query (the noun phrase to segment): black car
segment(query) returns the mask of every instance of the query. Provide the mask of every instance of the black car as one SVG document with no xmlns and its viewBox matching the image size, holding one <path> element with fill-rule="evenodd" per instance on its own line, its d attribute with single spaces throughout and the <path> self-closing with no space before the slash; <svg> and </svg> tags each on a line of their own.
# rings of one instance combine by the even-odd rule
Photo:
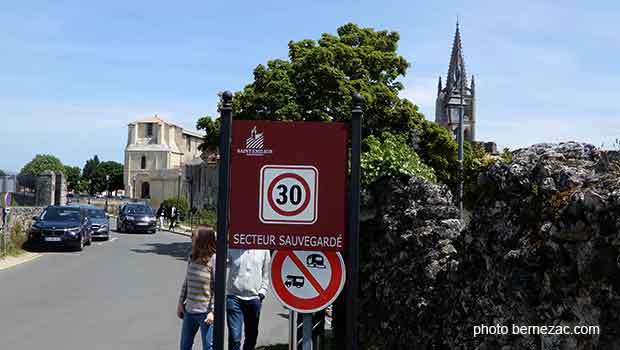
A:
<svg viewBox="0 0 620 350">
<path fill-rule="evenodd" d="M 29 243 L 39 245 L 43 244 L 54 245 L 67 246 L 76 250 L 82 250 L 85 245 L 90 245 L 92 241 L 90 223 L 86 209 L 78 206 L 48 206 L 39 217 L 34 217 L 35 221 L 29 233 Z"/>
<path fill-rule="evenodd" d="M 88 212 L 88 216 L 91 228 L 92 238 L 101 238 L 104 240 L 109 240 L 109 218 L 104 209 L 92 206 L 87 208 Z"/>
<path fill-rule="evenodd" d="M 117 218 L 117 230 L 120 232 L 144 232 L 155 233 L 157 229 L 155 217 L 153 210 L 147 205 L 139 203 L 128 203 L 123 205 L 119 209 L 119 214 Z"/>
</svg>

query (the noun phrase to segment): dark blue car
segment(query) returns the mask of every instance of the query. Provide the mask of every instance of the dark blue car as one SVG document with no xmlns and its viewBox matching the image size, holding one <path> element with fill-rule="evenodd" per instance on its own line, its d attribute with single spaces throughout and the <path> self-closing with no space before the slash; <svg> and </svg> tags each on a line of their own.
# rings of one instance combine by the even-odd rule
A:
<svg viewBox="0 0 620 350">
<path fill-rule="evenodd" d="M 34 217 L 35 221 L 29 233 L 29 243 L 35 245 L 42 245 L 65 246 L 80 251 L 87 245 L 92 243 L 91 226 L 88 217 L 88 213 L 86 208 L 75 206 L 48 206 L 39 217 Z"/>
</svg>

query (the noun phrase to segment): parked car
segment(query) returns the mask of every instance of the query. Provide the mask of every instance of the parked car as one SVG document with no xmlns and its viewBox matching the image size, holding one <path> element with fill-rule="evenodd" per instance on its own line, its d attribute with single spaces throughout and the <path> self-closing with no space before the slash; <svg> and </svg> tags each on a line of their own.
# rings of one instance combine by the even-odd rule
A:
<svg viewBox="0 0 620 350">
<path fill-rule="evenodd" d="M 88 215 L 91 228 L 92 238 L 101 238 L 104 240 L 109 240 L 109 217 L 104 209 L 92 206 L 88 206 Z"/>
<path fill-rule="evenodd" d="M 117 218 L 117 230 L 120 232 L 144 232 L 155 233 L 157 229 L 155 217 L 153 210 L 148 206 L 142 203 L 128 203 L 123 205 L 119 209 L 119 214 Z"/>
<path fill-rule="evenodd" d="M 90 245 L 92 241 L 90 222 L 85 208 L 78 206 L 48 206 L 39 217 L 34 217 L 35 221 L 29 233 L 28 242 L 35 245 L 54 245 L 67 246 L 76 250 L 81 251 L 86 245 Z"/>
</svg>

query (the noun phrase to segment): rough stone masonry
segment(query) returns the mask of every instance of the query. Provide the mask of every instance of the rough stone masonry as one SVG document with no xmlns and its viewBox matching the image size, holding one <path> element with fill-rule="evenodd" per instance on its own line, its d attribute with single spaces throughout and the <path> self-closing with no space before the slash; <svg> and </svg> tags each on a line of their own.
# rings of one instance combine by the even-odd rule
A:
<svg viewBox="0 0 620 350">
<path fill-rule="evenodd" d="M 475 191 L 479 196 L 468 226 L 462 228 L 449 192 L 443 187 L 415 178 L 386 179 L 365 192 L 365 208 L 362 226 L 361 327 L 362 348 L 369 349 L 489 349 L 509 350 L 620 349 L 620 155 L 616 152 L 603 152 L 590 145 L 570 142 L 558 144 L 540 144 L 513 152 L 513 161 L 509 163 L 498 161 L 480 175 Z M 490 335 L 473 337 L 474 325 L 600 325 L 600 335 Z"/>
</svg>

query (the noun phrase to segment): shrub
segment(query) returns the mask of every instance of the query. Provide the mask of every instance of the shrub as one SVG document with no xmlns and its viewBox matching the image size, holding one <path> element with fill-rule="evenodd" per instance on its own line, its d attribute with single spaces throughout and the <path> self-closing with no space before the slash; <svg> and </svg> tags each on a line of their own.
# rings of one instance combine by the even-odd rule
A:
<svg viewBox="0 0 620 350">
<path fill-rule="evenodd" d="M 179 213 L 180 220 L 185 220 L 187 216 L 189 207 L 187 199 L 176 197 L 175 197 L 164 200 L 162 203 L 166 213 L 166 216 L 168 216 L 173 205 L 176 207 Z"/>
<path fill-rule="evenodd" d="M 217 221 L 217 216 L 215 211 L 207 209 L 200 209 L 195 212 L 192 219 L 194 225 L 206 225 L 215 228 Z"/>
<path fill-rule="evenodd" d="M 362 183 L 365 185 L 371 184 L 380 178 L 386 176 L 395 176 L 399 175 L 418 176 L 432 182 L 436 182 L 436 177 L 432 168 L 423 163 L 418 155 L 407 143 L 407 138 L 403 135 L 394 135 L 388 132 L 384 132 L 380 139 L 372 135 L 366 138 L 363 143 L 365 150 L 361 155 Z"/>
</svg>

